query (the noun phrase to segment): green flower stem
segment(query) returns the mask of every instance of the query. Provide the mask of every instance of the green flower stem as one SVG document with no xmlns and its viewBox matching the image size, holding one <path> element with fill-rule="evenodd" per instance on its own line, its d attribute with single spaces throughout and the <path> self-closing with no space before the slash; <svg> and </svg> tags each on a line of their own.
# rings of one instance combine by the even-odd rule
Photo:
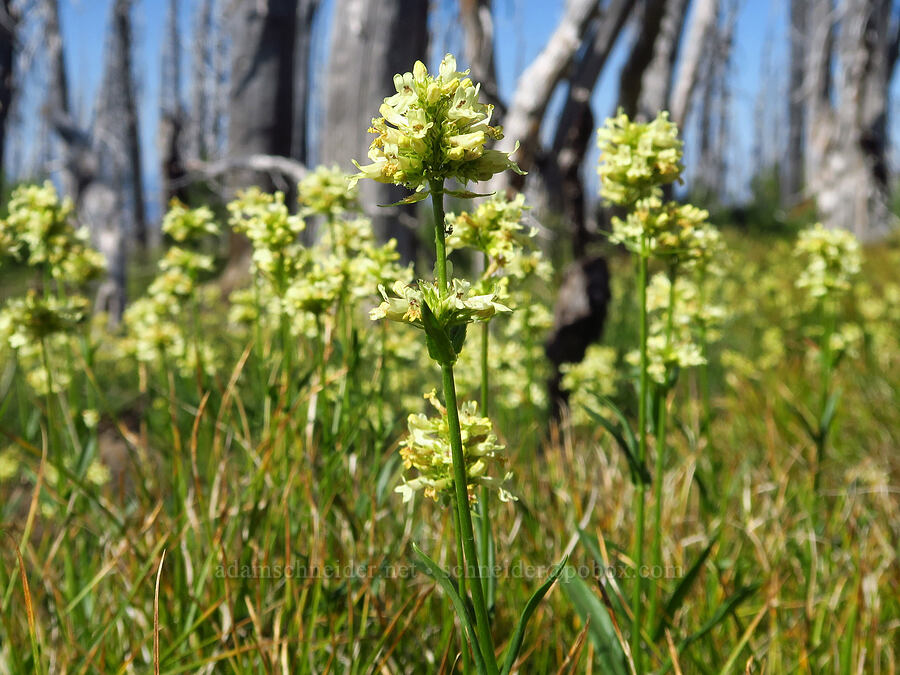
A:
<svg viewBox="0 0 900 675">
<path fill-rule="evenodd" d="M 461 598 L 465 598 L 467 594 L 466 587 L 466 576 L 463 572 L 465 563 L 462 533 L 459 524 L 459 510 L 455 499 L 453 499 L 453 521 L 456 543 L 456 549 L 457 567 L 459 571 L 458 580 L 458 592 Z M 463 673 L 466 675 L 471 671 L 470 656 L 468 649 L 465 628 L 460 621 L 461 648 L 460 646 Z"/>
<path fill-rule="evenodd" d="M 490 675 L 497 675 L 499 671 L 496 662 L 476 549 L 471 513 L 468 504 L 467 473 L 462 445 L 457 398 L 452 363 L 441 363 L 443 390 L 447 411 L 453 471 L 455 498 L 466 565 L 461 573 L 471 580 L 470 586 L 476 621 L 476 627 L 484 660 Z M 446 264 L 446 249 L 444 227 L 443 180 L 432 180 L 430 184 L 431 190 L 434 219 L 436 254 L 436 270 L 441 289 L 445 293 L 448 288 Z"/>
<path fill-rule="evenodd" d="M 657 387 L 657 407 L 656 448 L 655 467 L 653 476 L 654 492 L 653 535 L 651 562 L 654 570 L 660 569 L 662 564 L 662 508 L 664 495 L 662 490 L 666 452 L 667 416 L 666 400 L 668 391 L 666 383 Z M 669 270 L 669 280 L 670 284 L 667 310 L 665 352 L 667 352 L 672 343 L 675 307 L 675 287 L 677 276 L 676 268 L 672 266 Z M 658 608 L 660 583 L 657 579 L 650 595 L 650 606 L 648 614 L 648 623 L 652 628 L 656 622 Z"/>
<path fill-rule="evenodd" d="M 836 329 L 836 318 L 837 312 L 833 302 L 829 303 L 827 297 L 821 304 L 824 332 L 820 349 L 821 357 L 821 392 L 819 414 L 819 423 L 821 424 L 831 393 L 834 368 L 834 356 L 831 344 L 831 339 Z M 821 467 L 825 459 L 829 430 L 821 428 L 816 440 L 816 451 L 813 482 L 813 494 L 815 499 L 819 492 L 821 475 Z"/>
<path fill-rule="evenodd" d="M 481 486 L 479 500 L 480 524 L 480 540 L 481 548 L 479 555 L 485 566 L 489 567 L 491 556 L 491 524 L 489 510 L 489 504 L 490 492 L 487 486 Z M 485 321 L 482 325 L 482 335 L 480 361 L 481 373 L 480 401 L 483 417 L 489 417 L 489 371 L 488 366 L 489 344 L 489 323 Z M 490 604 L 492 597 L 491 587 L 492 585 L 491 572 L 488 571 L 484 579 L 485 594 Z M 485 255 L 485 270 L 490 263 Z"/>
<path fill-rule="evenodd" d="M 639 440 L 638 461 L 642 466 L 646 459 L 646 449 L 647 395 L 649 387 L 647 343 L 647 302 L 648 244 L 646 235 L 642 239 L 638 263 L 638 274 L 640 350 L 640 374 L 638 399 L 638 436 Z M 632 599 L 633 623 L 631 635 L 632 655 L 637 675 L 643 674 L 643 655 L 641 645 L 641 633 L 643 626 L 642 601 L 644 582 L 641 572 L 644 560 L 645 500 L 646 486 L 642 479 L 637 483 L 636 526 L 633 556 L 636 573 L 636 579 L 632 591 Z"/>
</svg>

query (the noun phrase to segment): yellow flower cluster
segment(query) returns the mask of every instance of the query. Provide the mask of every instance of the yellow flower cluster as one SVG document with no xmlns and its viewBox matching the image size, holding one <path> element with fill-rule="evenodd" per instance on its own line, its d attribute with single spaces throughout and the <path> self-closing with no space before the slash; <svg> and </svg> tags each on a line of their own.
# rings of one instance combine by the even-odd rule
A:
<svg viewBox="0 0 900 675">
<path fill-rule="evenodd" d="M 417 469 L 418 475 L 396 487 L 395 491 L 402 494 L 404 502 L 411 500 L 415 491 L 422 490 L 426 496 L 436 500 L 441 493 L 452 494 L 453 474 L 447 410 L 438 400 L 433 390 L 425 396 L 439 414 L 434 418 L 422 414 L 411 414 L 408 418 L 409 434 L 401 444 L 400 454 L 406 469 Z M 506 458 L 500 453 L 504 450 L 492 430 L 492 424 L 489 418 L 477 416 L 477 403 L 470 401 L 461 405 L 459 412 L 459 417 L 470 501 L 475 499 L 473 485 L 484 485 L 498 488 L 501 501 L 508 501 L 515 498 L 503 487 L 512 475 L 508 473 L 501 479 L 488 475 L 489 468 L 493 465 L 502 465 Z"/>
<path fill-rule="evenodd" d="M 508 169 L 520 172 L 507 153 L 485 148 L 487 141 L 502 139 L 501 127 L 489 125 L 493 106 L 479 102 L 480 85 L 476 85 L 467 77 L 468 71 L 458 72 L 455 58 L 448 53 L 441 62 L 437 76 L 430 75 L 422 62 L 416 61 L 412 72 L 394 75 L 395 94 L 385 99 L 379 110 L 381 117 L 373 119 L 369 131 L 377 135 L 371 144 L 368 156 L 372 163 L 363 167 L 354 161 L 359 171 L 352 179 L 370 178 L 378 182 L 402 185 L 417 191 L 423 190 L 431 180 L 455 179 L 461 182 L 488 180 L 494 175 Z"/>
</svg>

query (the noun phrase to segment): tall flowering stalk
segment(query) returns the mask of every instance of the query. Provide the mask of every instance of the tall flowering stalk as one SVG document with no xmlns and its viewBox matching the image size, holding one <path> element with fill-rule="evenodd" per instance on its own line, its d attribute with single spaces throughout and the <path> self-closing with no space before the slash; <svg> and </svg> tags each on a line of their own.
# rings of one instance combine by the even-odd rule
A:
<svg viewBox="0 0 900 675">
<path fill-rule="evenodd" d="M 411 204 L 431 196 L 436 256 L 434 281 L 419 280 L 416 288 L 399 281 L 393 287 L 393 296 L 383 289 L 384 302 L 372 312 L 372 319 L 386 318 L 412 325 L 424 331 L 428 353 L 441 369 L 444 406 L 434 401 L 440 417 L 435 422 L 416 415 L 410 416 L 410 436 L 402 450 L 406 467 L 418 469 L 419 475 L 398 488 L 408 500 L 417 488 L 424 488 L 430 497 L 448 493 L 454 506 L 461 577 L 458 588 L 454 588 L 446 574 L 419 550 L 424 562 L 450 596 L 472 649 L 472 659 L 479 673 L 508 673 L 519 650 L 530 611 L 526 610 L 508 647 L 502 669 L 496 659 L 470 509 L 476 484 L 499 487 L 505 479 L 487 475 L 487 468 L 503 459 L 487 418 L 477 416 L 475 403 L 465 404 L 460 413 L 453 367 L 464 344 L 468 324 L 487 321 L 497 313 L 509 311 L 495 285 L 477 285 L 452 277 L 448 265 L 447 223 L 443 196 L 472 197 L 472 192 L 448 190 L 444 183 L 450 178 L 462 182 L 487 180 L 506 169 L 520 171 L 506 153 L 485 148 L 486 141 L 502 138 L 501 128 L 490 125 L 492 107 L 479 102 L 479 86 L 457 69 L 453 55 L 445 56 L 436 75 L 430 75 L 422 62 L 415 63 L 413 71 L 393 77 L 397 93 L 385 99 L 369 131 L 377 135 L 369 150 L 370 164 L 360 167 L 354 179 L 366 178 L 404 186 L 415 192 L 402 202 Z M 554 576 L 535 595 L 538 601 L 549 588 Z M 468 616 L 469 596 L 474 612 L 474 627 Z M 464 668 L 469 663 L 463 648 Z"/>
<path fill-rule="evenodd" d="M 685 312 L 679 290 L 705 273 L 719 241 L 718 232 L 707 223 L 708 213 L 691 205 L 664 200 L 663 186 L 680 178 L 682 147 L 676 126 L 668 120 L 668 113 L 662 112 L 650 123 L 637 123 L 620 113 L 599 130 L 601 195 L 610 203 L 628 210 L 623 218 L 613 218 L 610 240 L 624 246 L 636 256 L 640 333 L 639 349 L 632 358 L 639 366 L 637 456 L 632 459 L 639 469 L 633 472 L 637 489 L 636 524 L 633 557 L 637 572 L 632 598 L 634 621 L 632 632 L 632 650 L 638 674 L 644 670 L 641 634 L 647 625 L 655 625 L 660 597 L 658 583 L 650 592 L 649 612 L 644 613 L 645 499 L 647 484 L 645 464 L 647 460 L 648 406 L 651 396 L 656 410 L 655 466 L 649 477 L 654 496 L 651 560 L 654 569 L 660 568 L 662 561 L 663 472 L 665 467 L 669 397 L 681 369 L 705 363 L 705 355 L 693 340 L 691 325 L 695 317 Z M 648 271 L 650 259 L 662 261 L 666 272 L 649 280 Z M 698 316 L 708 309 L 694 311 Z"/>
<path fill-rule="evenodd" d="M 796 281 L 796 285 L 807 292 L 808 300 L 818 319 L 816 337 L 819 346 L 821 385 L 818 426 L 813 429 L 816 452 L 814 459 L 813 480 L 814 494 L 818 494 L 821 471 L 837 405 L 839 392 L 833 388 L 834 371 L 853 340 L 855 329 L 849 325 L 845 331 L 839 323 L 841 300 L 852 290 L 854 281 L 860 270 L 861 259 L 859 242 L 851 232 L 839 229 L 827 229 L 820 223 L 800 232 L 795 248 L 795 255 L 806 260 L 807 265 Z"/>
</svg>

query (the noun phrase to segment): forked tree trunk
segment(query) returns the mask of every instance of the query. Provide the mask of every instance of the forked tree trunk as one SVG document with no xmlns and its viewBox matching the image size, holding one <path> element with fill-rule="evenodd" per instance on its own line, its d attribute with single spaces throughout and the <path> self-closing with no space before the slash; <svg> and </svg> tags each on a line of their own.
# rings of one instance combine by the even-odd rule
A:
<svg viewBox="0 0 900 675">
<path fill-rule="evenodd" d="M 689 5 L 689 0 L 668 0 L 657 37 L 654 43 L 652 57 L 643 74 L 637 104 L 637 119 L 644 121 L 648 121 L 656 117 L 657 113 L 668 107 L 671 93 L 674 67 Z"/>
<path fill-rule="evenodd" d="M 325 116 L 319 151 L 320 161 L 327 164 L 336 164 L 346 171 L 355 171 L 351 159 L 365 165 L 372 136 L 367 131 L 385 97 L 394 91 L 393 74 L 410 71 L 415 60 L 427 61 L 427 3 L 420 0 L 336 0 L 327 77 Z M 407 260 L 413 260 L 416 254 L 415 207 L 379 208 L 378 204 L 390 204 L 406 196 L 408 190 L 363 180 L 360 184 L 361 201 L 379 236 L 397 238 L 400 254 Z"/>
</svg>

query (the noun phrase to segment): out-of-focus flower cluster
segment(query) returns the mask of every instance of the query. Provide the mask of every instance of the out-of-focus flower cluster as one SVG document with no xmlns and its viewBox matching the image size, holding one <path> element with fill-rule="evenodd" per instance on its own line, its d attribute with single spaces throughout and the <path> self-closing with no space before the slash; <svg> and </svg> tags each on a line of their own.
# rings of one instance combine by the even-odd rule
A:
<svg viewBox="0 0 900 675">
<path fill-rule="evenodd" d="M 276 326 L 283 317 L 288 320 L 293 334 L 315 336 L 317 318 L 328 316 L 341 303 L 347 303 L 353 312 L 357 303 L 375 296 L 379 285 L 399 279 L 408 282 L 412 277 L 410 269 L 400 264 L 395 239 L 379 246 L 376 242 L 371 221 L 359 213 L 355 190 L 349 187 L 349 176 L 334 168 L 319 167 L 298 184 L 298 197 L 303 213 L 322 217 L 317 241 L 309 248 L 299 241 L 297 236 L 307 227 L 302 218 L 289 213 L 282 193 L 268 194 L 255 189 L 245 192 L 229 205 L 232 225 L 240 231 L 247 233 L 253 247 L 253 265 L 262 273 L 254 278 L 254 288 L 235 290 L 230 297 L 232 308 L 229 317 L 233 323 L 249 325 L 258 322 L 262 325 Z"/>
<path fill-rule="evenodd" d="M 216 301 L 217 291 L 200 284 L 200 275 L 214 270 L 213 256 L 198 250 L 205 238 L 216 236 L 221 232 L 211 210 L 206 207 L 190 209 L 178 200 L 173 200 L 163 220 L 163 232 L 179 243 L 170 247 L 159 262 L 159 273 L 149 286 L 146 295 L 132 302 L 126 309 L 123 317 L 126 328 L 126 336 L 122 346 L 140 362 L 149 364 L 172 363 L 184 374 L 195 372 L 199 368 L 210 374 L 215 371 L 216 351 L 199 329 L 200 316 L 199 307 Z"/>
<path fill-rule="evenodd" d="M 707 343 L 716 340 L 719 336 L 717 330 L 725 318 L 724 308 L 703 301 L 697 285 L 688 277 L 677 277 L 673 294 L 670 278 L 662 272 L 652 277 L 647 289 L 647 308 L 650 316 L 648 342 L 648 374 L 658 384 L 668 383 L 674 368 L 683 369 L 702 365 L 706 362 L 699 339 L 701 332 Z M 639 365 L 639 353 L 634 351 L 626 355 L 626 361 L 634 365 Z M 670 303 L 673 309 L 670 318 Z"/>
<path fill-rule="evenodd" d="M 512 276 L 520 280 L 534 273 L 546 279 L 551 271 L 533 241 L 537 231 L 535 227 L 527 227 L 522 223 L 524 211 L 528 208 L 524 204 L 524 195 L 519 194 L 512 200 L 496 195 L 478 205 L 473 212 L 462 212 L 458 214 L 447 214 L 445 221 L 447 235 L 446 240 L 448 252 L 468 248 L 482 252 L 488 261 L 483 274 L 484 279 L 501 276 Z"/>
<path fill-rule="evenodd" d="M 76 229 L 72 224 L 72 203 L 68 200 L 60 201 L 53 184 L 46 182 L 42 185 L 20 186 L 13 191 L 8 207 L 8 216 L 0 221 L 0 268 L 9 259 L 34 270 L 35 284 L 43 286 L 41 293 L 31 288 L 24 296 L 10 298 L 0 310 L 0 343 L 13 349 L 30 385 L 38 392 L 58 391 L 67 386 L 70 372 L 61 372 L 54 380 L 45 369 L 45 358 L 52 362 L 55 351 L 65 347 L 69 334 L 84 323 L 88 315 L 89 302 L 81 293 L 85 284 L 101 275 L 105 267 L 102 255 L 89 246 L 87 229 Z"/>
<path fill-rule="evenodd" d="M 806 289 L 813 300 L 817 300 L 835 292 L 841 293 L 850 290 L 854 277 L 859 273 L 861 260 L 859 242 L 853 234 L 845 230 L 837 229 L 826 229 L 822 224 L 818 223 L 800 233 L 795 248 L 796 255 L 806 259 L 807 265 L 796 281 L 798 287 Z"/>
<path fill-rule="evenodd" d="M 404 477 L 403 483 L 394 489 L 403 495 L 403 501 L 409 501 L 417 490 L 422 490 L 426 496 L 436 500 L 442 493 L 453 494 L 453 472 L 447 410 L 438 400 L 434 390 L 425 397 L 437 411 L 437 416 L 428 416 L 424 414 L 411 414 L 408 418 L 409 434 L 401 444 L 400 453 L 406 470 L 415 469 L 417 474 L 411 478 Z M 459 411 L 460 428 L 470 501 L 475 500 L 474 485 L 483 485 L 499 489 L 500 500 L 507 501 L 514 498 L 503 486 L 511 477 L 511 473 L 505 473 L 502 479 L 489 474 L 490 468 L 501 467 L 505 463 L 504 448 L 498 441 L 489 418 L 479 416 L 476 402 L 470 401 L 462 404 Z"/>
<path fill-rule="evenodd" d="M 592 424 L 591 416 L 585 411 L 590 410 L 599 413 L 606 409 L 605 399 L 616 395 L 618 376 L 616 365 L 617 357 L 616 350 L 611 347 L 594 344 L 589 346 L 581 362 L 562 364 L 560 370 L 562 375 L 561 388 L 568 393 L 568 404 L 573 423 L 577 425 L 585 425 Z"/>
<path fill-rule="evenodd" d="M 337 217 L 349 212 L 358 210 L 357 191 L 355 187 L 350 187 L 350 177 L 337 166 L 330 167 L 320 166 L 303 177 L 298 186 L 298 199 L 301 206 L 303 215 L 323 215 Z"/>
<path fill-rule="evenodd" d="M 640 200 L 659 194 L 659 186 L 671 183 L 680 177 L 683 167 L 681 162 L 683 142 L 678 138 L 678 128 L 668 118 L 668 113 L 663 111 L 650 123 L 633 122 L 627 115 L 620 111 L 615 117 L 608 118 L 605 125 L 598 130 L 598 144 L 601 154 L 598 170 L 601 183 L 601 196 L 612 204 L 630 207 Z"/>
<path fill-rule="evenodd" d="M 397 184 L 419 191 L 425 188 L 430 180 L 455 179 L 463 183 L 488 180 L 494 175 L 508 169 L 519 171 L 506 152 L 485 148 L 487 141 L 502 139 L 502 128 L 490 125 L 492 106 L 479 101 L 480 85 L 475 84 L 467 77 L 468 71 L 458 72 L 455 58 L 448 53 L 441 62 L 437 76 L 430 75 L 423 63 L 416 61 L 412 72 L 394 75 L 395 94 L 385 99 L 379 110 L 381 116 L 372 120 L 370 132 L 378 135 L 371 144 L 368 156 L 372 163 L 364 166 L 356 164 L 360 171 L 353 179 L 370 178 L 379 182 Z"/>
<path fill-rule="evenodd" d="M 0 265 L 3 257 L 8 257 L 47 272 L 53 279 L 66 284 L 80 285 L 101 275 L 105 267 L 102 255 L 90 247 L 86 228 L 75 229 L 71 222 L 73 206 L 69 199 L 60 200 L 53 185 L 49 181 L 41 185 L 25 185 L 14 189 L 8 205 L 9 216 L 0 220 Z"/>
<path fill-rule="evenodd" d="M 230 215 L 229 223 L 235 231 L 245 234 L 253 245 L 252 260 L 254 269 L 278 290 L 277 295 L 282 296 L 288 281 L 296 277 L 302 262 L 302 248 L 296 238 L 305 229 L 306 225 L 302 217 L 289 212 L 283 192 L 267 193 L 255 187 L 241 192 L 227 207 Z"/>
</svg>

